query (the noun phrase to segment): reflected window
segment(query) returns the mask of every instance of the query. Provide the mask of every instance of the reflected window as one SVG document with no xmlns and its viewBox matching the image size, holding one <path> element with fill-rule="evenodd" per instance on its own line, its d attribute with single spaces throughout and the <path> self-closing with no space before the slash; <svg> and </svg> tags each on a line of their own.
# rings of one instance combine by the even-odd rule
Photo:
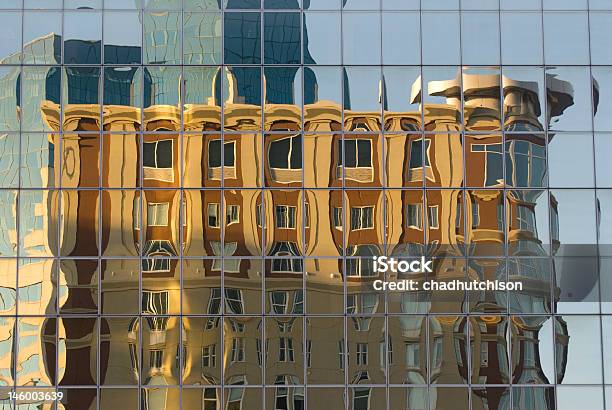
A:
<svg viewBox="0 0 612 410">
<path fill-rule="evenodd" d="M 219 288 L 212 288 L 211 291 L 207 312 L 209 314 L 219 314 L 220 312 L 221 300 L 221 289 Z"/>
<path fill-rule="evenodd" d="M 410 368 L 420 368 L 420 346 L 419 342 L 407 342 L 405 345 L 406 362 L 406 366 Z"/>
<path fill-rule="evenodd" d="M 147 226 L 167 226 L 168 224 L 169 203 L 151 203 L 147 204 Z"/>
<path fill-rule="evenodd" d="M 338 345 L 339 363 L 339 367 L 340 369 L 344 369 L 345 365 L 345 352 L 344 339 L 343 339 L 339 341 L 338 340 Z"/>
<path fill-rule="evenodd" d="M 218 259 L 213 259 L 211 269 L 214 271 L 221 271 L 223 265 L 223 269 L 228 273 L 236 273 L 240 271 L 240 259 L 220 259 L 216 258 Z M 237 249 L 237 242 L 227 242 L 223 244 L 218 241 L 210 241 L 210 245 L 215 256 L 223 256 L 221 255 L 229 256 L 234 255 Z"/>
<path fill-rule="evenodd" d="M 217 397 L 217 393 L 216 388 L 205 388 L 203 391 L 203 410 L 216 410 L 218 409 L 217 404 L 218 402 Z"/>
<path fill-rule="evenodd" d="M 513 186 L 526 187 L 544 187 L 546 171 L 546 147 L 528 141 L 518 140 L 506 141 L 506 183 Z"/>
<path fill-rule="evenodd" d="M 373 268 L 372 259 L 371 257 L 379 254 L 379 251 L 376 245 L 365 244 L 363 245 L 358 245 L 348 246 L 346 250 L 347 256 L 352 256 L 355 258 L 350 258 L 346 260 L 346 275 L 352 277 L 369 277 L 378 275 Z"/>
<path fill-rule="evenodd" d="M 517 205 L 515 209 L 516 214 L 515 216 L 518 229 L 525 230 L 535 233 L 536 231 L 535 213 L 534 209 L 525 205 Z"/>
<path fill-rule="evenodd" d="M 257 205 L 256 218 L 256 222 L 257 226 L 261 228 L 263 227 L 263 223 L 265 219 L 264 209 L 263 204 L 259 204 Z"/>
<path fill-rule="evenodd" d="M 225 306 L 229 313 L 238 314 L 242 314 L 244 311 L 242 292 L 240 289 L 226 288 L 224 294 L 225 292 Z"/>
<path fill-rule="evenodd" d="M 286 291 L 274 291 L 270 293 L 270 300 L 273 312 L 277 314 L 282 314 L 286 313 L 287 307 L 287 302 L 288 296 Z"/>
<path fill-rule="evenodd" d="M 406 209 L 406 219 L 407 227 L 421 230 L 423 226 L 422 214 L 423 204 L 407 204 Z"/>
<path fill-rule="evenodd" d="M 492 144 L 472 144 L 471 149 L 472 152 L 481 152 L 485 153 L 485 186 L 496 186 L 503 183 L 503 164 L 501 144 L 499 143 Z"/>
<path fill-rule="evenodd" d="M 268 155 L 268 160 L 271 168 L 280 169 L 302 169 L 302 139 L 300 135 L 272 141 L 270 144 Z"/>
<path fill-rule="evenodd" d="M 277 258 L 272 260 L 272 271 L 278 273 L 301 273 L 303 269 L 302 260 L 295 258 Z M 276 241 L 270 253 L 271 256 L 284 257 L 282 256 L 293 257 L 300 255 L 297 244 L 295 242 L 281 241 Z"/>
<path fill-rule="evenodd" d="M 164 169 L 173 167 L 173 140 L 160 140 L 160 141 L 148 142 L 143 142 L 143 166 L 149 168 L 160 168 Z"/>
<path fill-rule="evenodd" d="M 244 392 L 244 387 L 233 387 L 229 389 L 227 406 L 227 410 L 242 410 L 242 403 Z M 231 377 L 228 384 L 233 385 L 242 385 L 246 384 L 246 377 L 242 375 Z"/>
<path fill-rule="evenodd" d="M 152 291 L 144 290 L 142 296 L 142 305 L 143 313 L 155 315 L 163 315 L 168 314 L 169 310 L 169 296 L 168 291 Z"/>
<path fill-rule="evenodd" d="M 211 168 L 217 168 L 222 166 L 221 155 L 221 139 L 209 141 L 208 148 L 208 166 Z M 223 166 L 228 167 L 235 167 L 235 141 L 228 141 L 223 143 Z"/>
<path fill-rule="evenodd" d="M 343 208 L 339 207 L 334 207 L 333 210 L 333 220 L 334 228 L 339 230 L 342 231 L 343 227 Z"/>
<path fill-rule="evenodd" d="M 344 139 L 344 163 L 347 168 L 355 168 L 372 167 L 372 141 L 368 139 Z M 339 147 L 341 153 L 342 141 L 339 141 Z M 339 165 L 341 165 L 342 158 L 340 156 L 340 161 Z"/>
<path fill-rule="evenodd" d="M 368 362 L 368 344 L 366 343 L 357 343 L 357 365 L 367 366 Z"/>
<path fill-rule="evenodd" d="M 294 355 L 293 338 L 281 337 L 279 340 L 279 362 L 294 362 L 295 360 Z"/>
<path fill-rule="evenodd" d="M 410 153 L 409 168 L 412 169 L 420 168 L 424 166 L 426 167 L 430 167 L 430 154 L 429 150 L 431 141 L 429 140 L 425 140 L 425 158 L 423 158 L 423 139 L 419 139 L 410 141 Z"/>
<path fill-rule="evenodd" d="M 560 236 L 559 235 L 559 216 L 558 211 L 555 207 L 550 209 L 551 214 L 551 218 L 550 222 L 551 226 L 551 239 L 554 241 L 559 241 Z"/>
<path fill-rule="evenodd" d="M 353 407 L 354 410 L 369 410 L 370 408 L 369 403 L 370 405 L 370 388 L 365 387 L 354 388 Z"/>
<path fill-rule="evenodd" d="M 18 298 L 19 302 L 38 302 L 41 300 L 42 292 L 42 282 L 38 282 L 27 286 L 19 287 Z"/>
<path fill-rule="evenodd" d="M 245 362 L 245 342 L 244 338 L 232 338 L 231 343 L 231 350 L 230 359 L 232 363 L 239 362 Z"/>
<path fill-rule="evenodd" d="M 219 228 L 219 204 L 217 203 L 208 203 L 207 207 L 208 227 L 215 228 Z"/>
<path fill-rule="evenodd" d="M 205 367 L 215 367 L 216 365 L 216 344 L 211 344 L 213 345 L 209 345 L 202 348 L 202 366 Z"/>
<path fill-rule="evenodd" d="M 142 254 L 148 257 L 142 260 L 142 268 L 143 272 L 151 273 L 152 272 L 170 272 L 170 261 L 169 257 L 177 255 L 170 241 L 166 240 L 148 240 Z"/>
<path fill-rule="evenodd" d="M 437 205 L 433 206 L 428 206 L 428 225 L 430 229 L 437 229 L 439 228 L 438 215 L 439 206 Z"/>
<path fill-rule="evenodd" d="M 239 222 L 239 205 L 227 205 L 226 210 L 226 225 L 231 225 Z"/>
<path fill-rule="evenodd" d="M 480 207 L 479 205 L 473 197 L 471 200 L 471 207 L 472 227 L 473 229 L 477 228 L 480 224 Z"/>
<path fill-rule="evenodd" d="M 351 207 L 351 230 L 355 230 L 372 229 L 374 226 L 373 220 L 374 210 L 374 206 L 367 206 L 365 207 Z"/>
<path fill-rule="evenodd" d="M 290 313 L 295 314 L 302 314 L 304 310 L 304 296 L 303 291 L 304 290 L 300 289 L 295 291 L 293 305 L 292 312 Z"/>
<path fill-rule="evenodd" d="M 275 205 L 275 216 L 276 228 L 289 229 L 295 229 L 296 225 L 296 206 L 279 205 Z"/>
</svg>

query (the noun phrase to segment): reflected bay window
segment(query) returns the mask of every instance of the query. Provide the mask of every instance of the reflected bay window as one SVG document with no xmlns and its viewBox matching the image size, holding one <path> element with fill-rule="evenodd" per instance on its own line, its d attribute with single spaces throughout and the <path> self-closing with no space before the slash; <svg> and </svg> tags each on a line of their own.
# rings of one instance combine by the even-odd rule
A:
<svg viewBox="0 0 612 410">
<path fill-rule="evenodd" d="M 423 226 L 422 212 L 423 206 L 422 204 L 406 204 L 406 223 L 408 227 L 421 230 Z"/>
<path fill-rule="evenodd" d="M 546 148 L 542 145 L 536 144 L 529 141 L 519 140 L 506 141 L 506 182 L 508 185 L 522 187 L 543 187 L 545 183 L 546 173 Z"/>
<path fill-rule="evenodd" d="M 369 139 L 346 139 L 343 141 L 339 141 L 339 151 L 340 153 L 344 152 L 344 164 L 346 168 L 367 168 L 372 167 L 372 141 Z M 339 156 L 339 165 L 342 166 L 342 156 Z M 342 145 L 344 142 L 344 150 L 342 150 Z"/>
<path fill-rule="evenodd" d="M 351 207 L 351 230 L 355 230 L 370 229 L 374 227 L 373 221 L 374 207 L 372 206 L 368 206 L 366 207 Z"/>
<path fill-rule="evenodd" d="M 143 166 L 146 168 L 159 168 L 163 169 L 172 168 L 173 164 L 173 140 L 159 140 L 161 141 L 145 142 L 143 144 Z"/>
<path fill-rule="evenodd" d="M 504 179 L 503 176 L 503 166 L 502 147 L 501 143 L 494 143 L 492 144 L 472 144 L 471 149 L 472 152 L 481 152 L 485 154 L 485 181 L 484 186 L 495 186 L 503 184 Z"/>
<path fill-rule="evenodd" d="M 296 225 L 296 206 L 280 205 L 275 205 L 275 216 L 276 228 L 291 229 L 295 229 Z"/>
<path fill-rule="evenodd" d="M 302 139 L 301 135 L 297 135 L 290 137 L 280 139 L 270 142 L 268 153 L 268 160 L 270 168 L 287 170 L 292 169 L 302 169 Z"/>
<path fill-rule="evenodd" d="M 235 167 L 235 141 L 228 141 L 224 142 L 223 147 L 223 163 L 222 165 L 221 140 L 219 139 L 209 141 L 208 146 L 208 164 L 209 168 L 218 168 L 222 166 L 229 167 Z"/>
<path fill-rule="evenodd" d="M 410 150 L 409 169 L 415 169 L 424 167 L 430 167 L 429 151 L 431 142 L 429 139 L 425 140 L 425 157 L 423 154 L 423 139 L 421 138 L 419 139 L 415 139 L 410 142 Z"/>
</svg>

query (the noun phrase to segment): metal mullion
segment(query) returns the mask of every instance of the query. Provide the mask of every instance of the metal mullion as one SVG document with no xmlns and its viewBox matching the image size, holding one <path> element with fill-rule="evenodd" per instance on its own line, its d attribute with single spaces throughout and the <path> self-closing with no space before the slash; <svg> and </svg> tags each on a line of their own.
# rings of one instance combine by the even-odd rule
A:
<svg viewBox="0 0 612 410">
<path fill-rule="evenodd" d="M 344 62 L 344 45 L 343 43 L 344 11 L 341 7 L 339 14 L 340 14 L 340 52 L 341 96 L 341 106 L 340 119 L 341 123 L 340 132 L 340 155 L 342 167 L 341 168 L 341 191 L 343 215 L 342 248 L 342 260 L 343 272 L 342 276 L 343 286 L 343 306 L 342 310 L 343 340 L 343 371 L 344 381 L 343 385 L 344 395 L 344 404 L 345 410 L 349 410 L 350 391 L 348 385 L 349 355 L 347 300 L 348 285 L 347 282 L 347 263 L 346 246 L 348 233 L 346 228 L 348 220 L 347 215 L 350 217 L 348 210 L 345 171 L 346 166 L 345 153 L 345 123 L 344 119 L 345 107 L 345 91 L 348 86 L 347 82 L 346 69 Z M 337 170 L 335 176 L 337 179 Z"/>
<path fill-rule="evenodd" d="M 224 297 L 223 259 L 219 278 L 220 286 L 220 305 L 217 324 L 218 331 L 219 349 L 219 366 L 220 374 L 219 387 L 215 387 L 216 395 L 218 399 L 217 408 L 225 408 L 225 402 L 225 342 L 224 309 Z M 219 130 L 221 146 L 221 186 L 223 186 L 224 180 L 223 170 L 224 158 L 225 114 L 225 97 L 224 89 L 227 82 L 225 59 L 225 1 L 220 2 L 221 8 L 221 59 L 219 67 L 219 73 L 221 82 L 219 108 L 220 106 L 220 125 Z M 204 144 L 208 150 L 208 145 Z M 206 195 L 204 197 L 206 201 Z"/>
<path fill-rule="evenodd" d="M 605 385 L 606 377 L 604 365 L 605 361 L 603 328 L 604 320 L 602 305 L 601 274 L 601 262 L 602 258 L 601 254 L 599 229 L 601 220 L 601 215 L 596 212 L 596 240 L 595 249 L 597 261 L 597 276 L 599 311 L 598 310 L 600 337 L 599 343 L 601 348 L 600 352 L 601 358 L 601 382 L 604 386 L 603 397 L 603 407 L 606 408 L 606 398 Z M 590 87 L 591 115 L 591 136 L 593 143 L 593 172 L 594 198 L 594 209 L 597 210 L 598 206 L 598 197 L 599 191 L 597 182 L 595 140 L 595 125 L 594 114 L 595 110 L 594 103 L 593 86 Z M 587 0 L 587 24 L 589 45 L 591 42 L 591 23 L 590 0 Z M 592 57 L 589 48 L 589 69 L 591 81 L 594 81 L 592 62 Z"/>
<path fill-rule="evenodd" d="M 20 117 L 18 134 L 19 138 L 18 151 L 18 171 L 17 173 L 18 185 L 16 190 L 17 194 L 17 205 L 15 209 L 17 240 L 17 247 L 14 261 L 13 261 L 15 272 L 15 313 L 13 325 L 13 336 L 12 353 L 15 358 L 18 358 L 19 352 L 19 322 L 21 318 L 19 314 L 19 274 L 20 248 L 19 244 L 20 236 L 20 215 L 19 208 L 22 185 L 22 177 L 21 179 L 23 148 L 22 140 L 23 126 L 23 119 Z M 20 65 L 18 68 L 21 78 L 23 78 L 23 63 L 24 13 L 21 9 L 21 50 Z M 13 380 L 12 391 L 16 392 L 17 382 L 17 360 L 13 360 L 10 366 L 10 370 Z M 19 99 L 23 102 L 23 81 L 21 81 L 19 89 L 15 91 L 19 94 Z M 15 399 L 10 401 L 15 407 L 17 404 L 17 400 Z M 60 295 L 58 289 L 56 289 L 56 295 Z"/>
<path fill-rule="evenodd" d="M 141 60 L 140 65 L 141 69 L 139 74 L 140 78 L 140 124 L 137 136 L 139 156 L 138 167 L 138 185 L 139 199 L 138 203 L 139 209 L 138 215 L 139 219 L 139 241 L 140 245 L 138 251 L 138 323 L 138 341 L 137 346 L 138 356 L 138 374 L 137 395 L 138 405 L 142 406 L 143 396 L 144 398 L 142 378 L 143 379 L 144 358 L 143 333 L 143 321 L 142 300 L 143 296 L 142 265 L 143 260 L 142 255 L 146 238 L 146 230 L 144 224 L 144 198 L 145 194 L 144 185 L 144 162 L 143 158 L 144 146 L 144 131 L 145 123 L 144 119 L 145 97 L 144 74 L 147 67 L 145 64 L 145 37 L 146 13 L 144 10 L 144 2 L 139 12 L 142 21 L 141 28 Z"/>
<path fill-rule="evenodd" d="M 266 140 L 265 117 L 265 111 L 267 100 L 265 74 L 265 16 L 263 4 L 263 0 L 260 0 L 259 16 L 260 20 L 259 40 L 260 52 L 260 60 L 257 66 L 259 68 L 260 92 L 260 126 L 258 132 L 258 138 L 261 144 L 261 159 L 260 182 L 263 189 L 262 193 L 269 192 L 270 187 L 266 186 L 265 175 L 265 168 L 267 164 L 265 153 Z M 263 271 L 260 312 L 261 328 L 259 335 L 262 341 L 261 345 L 262 353 L 262 363 L 260 371 L 262 396 L 261 401 L 262 408 L 265 408 L 266 392 L 266 371 L 268 359 L 268 345 L 266 337 L 266 314 L 265 310 L 266 278 L 266 260 L 265 249 L 262 245 L 263 264 L 262 271 Z M 265 203 L 264 195 L 262 195 L 262 204 Z M 270 202 L 274 205 L 273 201 Z M 270 191 L 270 197 L 272 196 Z"/>
<path fill-rule="evenodd" d="M 179 157 L 179 186 L 177 191 L 179 198 L 178 210 L 179 220 L 179 250 L 178 254 L 179 284 L 179 315 L 177 319 L 179 332 L 178 351 L 178 370 L 179 408 L 183 409 L 183 380 L 185 357 L 184 332 L 183 313 L 183 293 L 184 286 L 183 267 L 184 263 L 183 259 L 184 253 L 184 221 L 186 221 L 186 212 L 187 208 L 184 187 L 185 156 L 186 154 L 184 146 L 184 102 L 185 98 L 184 55 L 184 1 L 181 1 L 182 5 L 180 13 L 181 13 L 180 41 L 181 43 L 180 66 L 179 95 L 178 108 L 180 111 L 180 123 L 178 135 Z"/>
</svg>

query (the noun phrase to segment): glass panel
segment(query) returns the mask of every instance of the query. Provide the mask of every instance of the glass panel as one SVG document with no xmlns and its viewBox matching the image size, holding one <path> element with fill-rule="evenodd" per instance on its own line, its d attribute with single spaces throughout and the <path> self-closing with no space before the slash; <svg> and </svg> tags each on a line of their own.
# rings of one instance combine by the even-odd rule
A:
<svg viewBox="0 0 612 410">
<path fill-rule="evenodd" d="M 300 13 L 286 13 L 264 13 L 264 64 L 298 64 L 301 62 Z"/>
<path fill-rule="evenodd" d="M 181 64 L 181 32 L 182 22 L 181 13 L 164 11 L 157 12 L 145 12 L 143 15 L 143 29 L 144 49 L 143 53 L 144 63 L 151 64 Z"/>
<path fill-rule="evenodd" d="M 382 25 L 383 29 L 382 36 L 383 60 L 383 64 L 410 64 L 417 65 L 421 62 L 420 53 L 420 17 L 418 13 L 405 13 L 396 12 L 392 13 L 382 13 Z"/>
<path fill-rule="evenodd" d="M 57 64 L 61 62 L 62 13 L 48 12 L 25 11 L 23 17 L 23 43 L 24 63 L 33 64 Z"/>
<path fill-rule="evenodd" d="M 64 63 L 69 64 L 101 64 L 102 18 L 102 13 L 98 12 L 64 12 L 64 31 L 63 35 L 64 41 Z"/>
<path fill-rule="evenodd" d="M 544 12 L 544 51 L 546 64 L 589 64 L 589 51 L 584 45 L 588 43 L 589 34 L 587 13 L 564 13 Z M 568 48 L 576 51 L 571 53 L 567 53 Z"/>
<path fill-rule="evenodd" d="M 141 64 L 142 35 L 141 14 L 134 12 L 104 12 L 104 60 L 105 64 Z"/>
<path fill-rule="evenodd" d="M 340 22 L 341 20 L 340 13 L 322 13 L 306 12 L 304 15 L 303 40 L 304 64 L 340 64 L 341 58 L 341 35 L 340 30 L 341 26 Z"/>
<path fill-rule="evenodd" d="M 499 17 L 498 13 L 477 12 L 462 12 L 461 31 L 461 44 L 462 60 L 463 64 L 472 64 L 476 65 L 493 64 L 499 64 L 500 58 L 499 21 Z"/>
<path fill-rule="evenodd" d="M 570 335 L 567 341 L 560 340 L 556 342 L 556 355 L 562 360 L 557 363 L 557 372 L 564 370 L 563 384 L 602 384 L 601 353 L 601 344 L 597 341 L 601 338 L 600 321 L 597 316 L 571 316 L 567 315 L 559 318 L 555 333 L 559 336 Z"/>
<path fill-rule="evenodd" d="M 183 17 L 184 20 L 183 25 L 184 36 L 183 53 L 184 64 L 221 64 L 222 18 L 221 14 L 215 13 L 186 13 Z"/>
<path fill-rule="evenodd" d="M 610 38 L 612 35 L 612 29 L 608 23 L 612 17 L 612 13 L 591 13 L 589 17 L 590 36 L 591 54 L 591 64 L 612 64 L 612 54 L 606 45 L 607 43 L 606 39 Z"/>
<path fill-rule="evenodd" d="M 224 14 L 224 56 L 226 64 L 259 64 L 261 60 L 261 17 L 259 13 L 235 13 L 233 12 Z"/>
<path fill-rule="evenodd" d="M 593 108 L 594 126 L 596 131 L 612 131 L 612 117 L 609 115 L 612 111 L 612 102 L 607 98 L 603 98 L 603 96 L 611 95 L 612 91 L 612 68 L 608 67 L 594 67 L 592 69 Z"/>
<path fill-rule="evenodd" d="M 380 64 L 381 58 L 381 41 L 380 18 L 379 14 L 375 13 L 343 13 L 342 18 L 343 42 L 343 64 L 369 64 L 371 65 Z"/>
<path fill-rule="evenodd" d="M 3 12 L 0 16 L 0 36 L 3 40 L 0 46 L 0 63 L 6 63 L 19 64 L 22 40 L 21 13 L 17 12 Z"/>
<path fill-rule="evenodd" d="M 535 13 L 524 13 L 502 12 L 501 16 L 502 64 L 533 65 L 543 64 L 542 25 L 542 19 L 541 14 Z"/>
<path fill-rule="evenodd" d="M 591 84 L 588 67 L 549 67 L 546 71 L 546 80 L 547 92 L 555 96 L 557 103 L 549 108 L 551 117 L 555 117 L 549 125 L 549 129 L 557 131 L 589 131 L 592 129 L 591 92 Z"/>
<path fill-rule="evenodd" d="M 608 161 L 605 153 L 612 151 L 612 136 L 608 134 L 595 134 L 595 169 L 597 185 L 599 187 L 604 187 L 608 188 L 612 187 L 612 164 Z"/>
<path fill-rule="evenodd" d="M 440 13 L 422 13 L 421 17 L 422 33 L 422 55 L 424 64 L 460 64 L 460 23 L 458 15 L 455 13 L 438 12 Z"/>
<path fill-rule="evenodd" d="M 550 178 L 549 182 L 551 187 L 593 187 L 595 182 L 593 172 L 594 167 L 593 160 L 593 143 L 592 134 L 576 134 L 556 133 L 549 142 L 548 147 Z"/>
</svg>

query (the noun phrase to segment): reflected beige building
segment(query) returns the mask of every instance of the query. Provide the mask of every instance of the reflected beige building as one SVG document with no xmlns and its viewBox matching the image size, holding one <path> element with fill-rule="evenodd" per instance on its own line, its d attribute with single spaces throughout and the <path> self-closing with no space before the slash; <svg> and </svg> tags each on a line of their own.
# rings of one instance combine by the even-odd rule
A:
<svg viewBox="0 0 612 410">
<path fill-rule="evenodd" d="M 54 256 L 57 248 L 63 262 L 37 258 L 20 266 L 19 285 L 20 314 L 44 315 L 59 309 L 61 319 L 19 318 L 16 385 L 143 385 L 144 390 L 101 390 L 103 408 L 119 407 L 127 400 L 140 400 L 151 408 L 175 408 L 183 384 L 182 407 L 214 409 L 220 399 L 227 409 L 256 408 L 263 391 L 242 386 L 265 384 L 268 408 L 304 408 L 304 385 L 351 385 L 348 395 L 309 394 L 309 404 L 340 408 L 346 399 L 355 407 L 377 409 L 386 406 L 386 390 L 371 385 L 473 384 L 473 408 L 509 408 L 509 390 L 485 385 L 552 383 L 542 371 L 538 356 L 538 332 L 546 317 L 504 316 L 504 312 L 547 315 L 551 300 L 546 267 L 536 265 L 558 241 L 538 234 L 534 207 L 547 198 L 542 183 L 546 169 L 537 85 L 496 75 L 470 74 L 467 69 L 459 79 L 412 84 L 412 103 L 418 103 L 422 112 L 348 112 L 329 100 L 305 105 L 303 118 L 297 105 L 268 104 L 261 106 L 240 103 L 239 95 L 230 94 L 222 112 L 217 105 L 152 105 L 144 109 L 123 105 L 65 104 L 63 111 L 49 100 L 40 104 L 54 156 L 47 172 L 54 188 L 34 211 L 46 224 L 23 239 L 44 248 L 39 256 Z M 428 254 L 435 258 L 435 279 L 494 279 L 509 276 L 523 281 L 527 289 L 519 294 L 378 293 L 372 290 L 373 273 L 369 256 L 385 254 L 402 255 Z M 389 399 L 400 408 L 425 408 L 427 401 L 448 409 L 459 398 L 428 388 L 398 389 Z M 547 119 L 561 114 L 571 99 L 570 85 L 556 79 L 548 90 Z M 555 327 L 557 351 L 563 359 L 565 334 L 561 318 Z M 95 401 L 95 390 L 83 389 L 71 394 L 80 402 Z M 447 104 L 422 104 L 422 94 L 445 96 Z M 3 327 L 6 339 L 12 337 L 13 322 L 7 319 Z M 45 342 L 36 347 L 27 343 L 29 333 Z M 14 260 L 3 260 L 6 272 L 14 272 Z M 501 136 L 502 119 L 504 128 L 521 131 Z M 475 316 L 452 315 L 469 309 Z M 5 373 L 6 383 L 13 384 L 12 373 Z M 512 259 L 504 262 L 505 244 Z M 550 209 L 556 210 L 556 200 L 551 196 Z M 84 318 L 99 311 L 104 317 Z M 551 398 L 531 398 L 542 404 Z"/>
</svg>

